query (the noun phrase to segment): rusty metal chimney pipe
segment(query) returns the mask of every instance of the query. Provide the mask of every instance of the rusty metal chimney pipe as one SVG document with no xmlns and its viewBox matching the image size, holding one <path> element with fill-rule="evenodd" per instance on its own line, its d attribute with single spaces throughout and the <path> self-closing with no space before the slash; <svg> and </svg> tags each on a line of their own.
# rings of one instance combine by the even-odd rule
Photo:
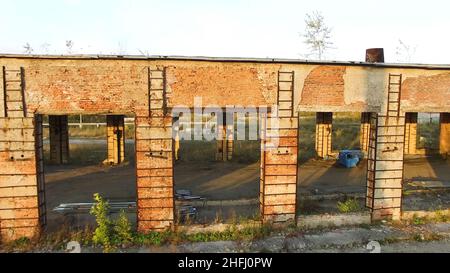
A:
<svg viewBox="0 0 450 273">
<path fill-rule="evenodd" d="M 369 48 L 371 49 L 366 49 L 366 53 L 365 60 L 367 62 L 373 63 L 377 62 L 380 63 L 384 63 L 384 49 L 382 48 Z"/>
</svg>

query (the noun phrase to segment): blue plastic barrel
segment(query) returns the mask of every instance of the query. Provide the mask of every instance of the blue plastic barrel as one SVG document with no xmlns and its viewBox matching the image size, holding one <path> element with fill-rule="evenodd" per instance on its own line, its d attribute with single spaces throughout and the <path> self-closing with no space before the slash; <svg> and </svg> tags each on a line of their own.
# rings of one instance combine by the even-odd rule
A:
<svg viewBox="0 0 450 273">
<path fill-rule="evenodd" d="M 347 168 L 349 168 L 356 167 L 356 166 L 362 157 L 362 152 L 359 150 L 342 150 L 339 152 L 338 163 L 341 165 Z"/>
</svg>

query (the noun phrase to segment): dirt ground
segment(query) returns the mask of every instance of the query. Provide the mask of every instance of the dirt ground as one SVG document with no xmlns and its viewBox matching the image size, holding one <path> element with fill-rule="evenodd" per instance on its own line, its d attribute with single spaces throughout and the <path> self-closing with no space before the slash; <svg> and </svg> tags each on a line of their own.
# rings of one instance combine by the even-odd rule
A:
<svg viewBox="0 0 450 273">
<path fill-rule="evenodd" d="M 202 196 L 210 200 L 237 200 L 248 199 L 252 201 L 245 205 L 218 205 L 197 207 L 199 214 L 196 221 L 201 222 L 221 221 L 232 218 L 248 218 L 258 216 L 259 163 L 246 164 L 234 162 L 188 162 L 182 161 L 175 164 L 175 189 L 190 189 L 193 194 Z M 92 202 L 93 193 L 99 193 L 104 197 L 112 201 L 134 201 L 136 197 L 134 162 L 112 167 L 99 164 L 86 166 L 80 165 L 46 166 L 46 194 L 49 226 L 62 224 L 63 219 L 70 219 L 79 223 L 92 222 L 93 218 L 86 214 L 68 218 L 52 212 L 53 208 L 62 203 Z M 320 213 L 337 213 L 336 203 L 347 195 L 352 196 L 359 196 L 360 207 L 364 207 L 364 194 L 366 190 L 366 162 L 362 162 L 355 168 L 348 169 L 337 166 L 334 160 L 310 160 L 299 163 L 299 181 L 298 185 L 299 213 L 309 214 Z M 418 193 L 414 190 L 426 188 L 431 185 L 433 189 L 441 190 L 450 187 L 450 163 L 441 159 L 421 157 L 405 157 L 405 181 L 407 182 L 403 203 L 404 209 L 433 209 L 450 207 L 450 194 L 441 191 L 424 193 Z M 321 195 L 341 194 L 340 197 L 319 198 Z M 135 223 L 135 214 L 130 212 L 130 220 Z M 306 200 L 305 196 L 319 196 L 310 200 Z"/>
</svg>

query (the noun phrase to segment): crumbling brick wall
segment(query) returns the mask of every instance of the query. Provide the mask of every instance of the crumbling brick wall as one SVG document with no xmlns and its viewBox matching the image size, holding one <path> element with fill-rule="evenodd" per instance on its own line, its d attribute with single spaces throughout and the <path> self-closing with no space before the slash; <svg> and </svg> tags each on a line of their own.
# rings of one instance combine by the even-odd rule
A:
<svg viewBox="0 0 450 273">
<path fill-rule="evenodd" d="M 450 69 L 439 69 L 364 67 L 339 64 L 328 65 L 263 62 L 172 60 L 152 60 L 85 58 L 50 59 L 46 58 L 14 58 L 0 57 L 0 67 L 21 67 L 23 72 L 23 102 L 9 102 L 10 106 L 24 107 L 25 111 L 22 117 L 7 117 L 4 101 L 13 97 L 6 93 L 5 83 L 0 81 L 0 227 L 2 236 L 9 239 L 24 235 L 30 236 L 36 233 L 43 218 L 42 178 L 39 137 L 39 118 L 41 114 L 134 114 L 136 118 L 136 145 L 139 230 L 168 228 L 173 225 L 173 168 L 170 114 L 152 114 L 150 77 L 149 68 L 166 70 L 164 85 L 168 107 L 179 105 L 194 107 L 194 96 L 201 96 L 204 105 L 214 104 L 221 107 L 229 105 L 244 106 L 271 106 L 277 103 L 278 91 L 277 72 L 283 69 L 295 72 L 294 95 L 300 99 L 299 105 L 294 105 L 294 111 L 298 108 L 316 112 L 347 111 L 381 112 L 382 105 L 386 99 L 386 80 L 389 73 L 403 74 L 405 80 L 401 104 L 408 111 L 421 111 L 450 112 Z M 271 167 L 267 168 L 266 172 L 277 176 L 278 171 L 295 177 L 294 168 L 282 166 L 283 170 Z M 296 150 L 286 155 L 266 155 L 265 162 L 270 162 L 279 157 L 292 156 L 291 162 L 295 162 Z M 17 152 L 17 143 L 26 143 L 23 158 Z M 162 157 L 156 157 L 150 153 L 161 152 Z M 294 211 L 294 204 L 289 203 L 289 210 Z"/>
</svg>

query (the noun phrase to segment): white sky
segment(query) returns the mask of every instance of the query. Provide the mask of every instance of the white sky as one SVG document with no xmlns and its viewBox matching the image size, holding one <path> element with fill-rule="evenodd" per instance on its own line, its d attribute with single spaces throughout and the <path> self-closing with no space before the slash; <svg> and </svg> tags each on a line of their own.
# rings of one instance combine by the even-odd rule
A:
<svg viewBox="0 0 450 273">
<path fill-rule="evenodd" d="M 363 1 L 359 0 L 302 1 L 288 0 L 223 0 L 219 1 L 193 0 L 134 1 L 130 0 L 28 0 L 0 0 L 0 53 L 24 53 L 23 44 L 30 43 L 35 53 L 66 54 L 65 40 L 74 40 L 73 53 L 112 54 L 137 54 L 141 51 L 153 55 L 169 55 L 239 57 L 302 58 L 308 51 L 299 34 L 304 31 L 304 15 L 315 10 L 322 12 L 328 25 L 333 28 L 334 49 L 327 53 L 326 59 L 364 61 L 365 48 L 384 47 L 386 62 L 397 62 L 400 58 L 395 54 L 399 39 L 416 49 L 411 61 L 418 63 L 450 63 L 450 0 L 410 0 L 406 1 L 380 0 Z M 48 44 L 46 51 L 44 44 Z"/>
</svg>

